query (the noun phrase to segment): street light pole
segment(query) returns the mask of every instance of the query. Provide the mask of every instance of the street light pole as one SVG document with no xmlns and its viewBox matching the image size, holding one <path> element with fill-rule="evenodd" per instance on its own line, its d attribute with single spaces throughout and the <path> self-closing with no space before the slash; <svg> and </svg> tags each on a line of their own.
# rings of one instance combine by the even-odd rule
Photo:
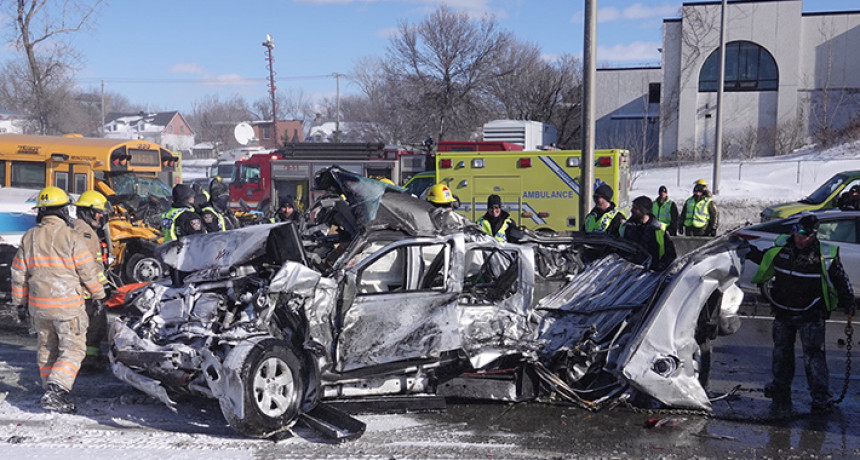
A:
<svg viewBox="0 0 860 460">
<path fill-rule="evenodd" d="M 332 74 L 336 79 L 336 121 L 335 138 L 335 142 L 341 142 L 340 121 L 340 83 L 339 85 L 340 77 L 344 74 L 337 73 Z"/>
<path fill-rule="evenodd" d="M 719 59 L 719 71 L 717 95 L 717 104 L 716 115 L 714 165 L 713 174 L 713 184 L 712 191 L 715 195 L 719 194 L 719 184 L 721 172 L 722 139 L 723 123 L 723 115 L 724 88 L 725 80 L 725 53 L 726 41 L 725 32 L 727 20 L 726 17 L 726 10 L 727 0 L 722 0 L 721 13 L 720 38 Z"/>
</svg>

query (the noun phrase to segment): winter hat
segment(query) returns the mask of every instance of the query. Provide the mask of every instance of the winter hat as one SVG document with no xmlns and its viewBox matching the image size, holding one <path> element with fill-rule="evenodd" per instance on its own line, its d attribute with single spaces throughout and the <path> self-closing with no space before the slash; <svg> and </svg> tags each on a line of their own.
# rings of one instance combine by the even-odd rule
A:
<svg viewBox="0 0 860 460">
<path fill-rule="evenodd" d="M 603 198 L 607 201 L 611 201 L 613 196 L 613 192 L 612 188 L 608 185 L 604 183 L 599 186 L 594 192 L 594 198 L 599 198 L 597 197 Z"/>
<path fill-rule="evenodd" d="M 285 195 L 279 199 L 280 205 L 280 207 L 288 207 L 295 208 L 293 196 L 291 195 Z"/>
<path fill-rule="evenodd" d="M 195 195 L 193 188 L 185 184 L 177 184 L 173 189 L 172 194 L 172 198 L 174 203 L 181 204 L 188 204 Z"/>
<path fill-rule="evenodd" d="M 667 193 L 668 193 L 667 188 L 665 185 L 661 185 L 658 190 L 658 194 Z"/>
<path fill-rule="evenodd" d="M 491 194 L 488 198 L 487 203 L 488 210 L 494 207 L 495 206 L 501 207 L 502 206 L 502 202 L 500 196 L 495 194 Z"/>
<path fill-rule="evenodd" d="M 814 215 L 810 214 L 802 217 L 794 227 L 792 231 L 798 232 L 802 234 L 810 236 L 814 236 L 817 232 L 819 227 L 819 219 Z"/>
<path fill-rule="evenodd" d="M 640 196 L 634 199 L 632 204 L 633 208 L 638 209 L 644 214 L 651 213 L 653 204 L 651 199 L 646 196 Z"/>
</svg>

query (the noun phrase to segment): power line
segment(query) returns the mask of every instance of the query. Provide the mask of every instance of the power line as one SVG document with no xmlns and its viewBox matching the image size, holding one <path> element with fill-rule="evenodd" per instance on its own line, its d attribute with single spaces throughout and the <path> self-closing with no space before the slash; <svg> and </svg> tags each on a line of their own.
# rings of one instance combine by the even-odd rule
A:
<svg viewBox="0 0 860 460">
<path fill-rule="evenodd" d="M 197 84 L 226 85 L 256 84 L 267 81 L 267 78 L 255 78 L 245 77 L 233 79 L 203 78 L 189 78 L 185 79 L 179 78 L 148 78 L 144 79 L 138 78 L 77 78 L 78 83 L 98 83 L 102 81 L 109 83 L 157 84 L 171 83 L 172 84 Z M 279 77 L 279 80 L 314 80 L 335 78 L 333 74 L 324 74 L 320 75 L 311 75 L 297 76 Z"/>
</svg>

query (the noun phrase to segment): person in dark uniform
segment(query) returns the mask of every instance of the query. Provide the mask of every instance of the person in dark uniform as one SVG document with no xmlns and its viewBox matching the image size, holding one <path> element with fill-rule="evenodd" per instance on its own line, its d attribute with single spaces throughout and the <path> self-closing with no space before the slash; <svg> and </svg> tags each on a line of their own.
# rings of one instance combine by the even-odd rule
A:
<svg viewBox="0 0 860 460">
<path fill-rule="evenodd" d="M 205 233 L 201 216 L 194 211 L 195 192 L 190 186 L 183 184 L 177 184 L 173 189 L 172 194 L 173 202 L 170 209 L 166 211 L 162 214 L 162 230 L 164 237 L 164 242 L 168 242 L 176 239 L 180 237 L 194 234 Z"/>
<path fill-rule="evenodd" d="M 641 196 L 634 199 L 631 211 L 631 217 L 623 224 L 621 232 L 623 238 L 634 242 L 646 249 L 651 256 L 650 270 L 661 271 L 668 267 L 676 258 L 676 251 L 667 231 L 667 224 L 660 222 L 651 212 L 653 205 L 652 201 L 646 196 Z"/>
<path fill-rule="evenodd" d="M 478 219 L 477 224 L 481 228 L 483 232 L 493 237 L 500 242 L 508 242 L 510 237 L 511 231 L 516 229 L 516 225 L 508 212 L 502 209 L 502 205 L 501 196 L 494 194 L 488 196 L 487 206 L 487 210 L 483 216 Z"/>
<path fill-rule="evenodd" d="M 669 235 L 676 236 L 678 231 L 679 217 L 679 212 L 677 206 L 673 200 L 669 199 L 666 185 L 661 185 L 658 190 L 658 197 L 653 203 L 651 213 L 661 222 L 667 224 L 667 231 Z"/>
<path fill-rule="evenodd" d="M 623 212 L 617 209 L 615 203 L 612 202 L 613 192 L 612 188 L 608 184 L 602 184 L 594 191 L 593 198 L 595 205 L 585 219 L 584 226 L 584 231 L 588 233 L 604 233 L 615 236 L 620 236 L 620 229 L 626 218 Z"/>
<path fill-rule="evenodd" d="M 747 258 L 760 266 L 751 282 L 758 284 L 773 280 L 770 299 L 774 312 L 772 335 L 774 343 L 772 367 L 773 381 L 765 386 L 765 396 L 772 398 L 775 403 L 791 404 L 791 387 L 795 369 L 794 343 L 799 334 L 802 345 L 804 367 L 812 399 L 811 408 L 813 412 L 825 412 L 831 410 L 833 402 L 829 387 L 829 372 L 825 351 L 825 320 L 838 306 L 845 309 L 850 323 L 856 308 L 853 290 L 840 260 L 838 246 L 820 242 L 817 237 L 819 222 L 815 215 L 805 215 L 795 224 L 790 235 L 780 235 L 772 248 L 763 252 L 752 246 Z"/>
<path fill-rule="evenodd" d="M 279 207 L 274 218 L 278 222 L 293 222 L 299 232 L 303 232 L 305 225 L 305 220 L 302 214 L 296 209 L 294 198 L 290 195 L 286 195 L 281 199 L 279 201 Z"/>
</svg>

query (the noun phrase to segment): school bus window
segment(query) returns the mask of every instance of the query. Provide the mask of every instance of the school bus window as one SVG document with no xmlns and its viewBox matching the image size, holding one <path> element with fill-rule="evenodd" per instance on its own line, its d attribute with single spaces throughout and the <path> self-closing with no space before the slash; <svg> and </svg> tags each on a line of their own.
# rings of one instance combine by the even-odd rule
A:
<svg viewBox="0 0 860 460">
<path fill-rule="evenodd" d="M 76 173 L 74 176 L 74 193 L 82 193 L 87 190 L 87 174 L 83 173 Z"/>
<path fill-rule="evenodd" d="M 54 173 L 54 183 L 53 185 L 64 190 L 69 191 L 68 184 L 68 172 L 60 172 L 58 171 Z"/>
<path fill-rule="evenodd" d="M 11 161 L 11 186 L 15 187 L 41 189 L 46 186 L 46 166 L 44 162 Z"/>
<path fill-rule="evenodd" d="M 0 160 L 0 187 L 2 187 L 6 186 L 6 161 L 4 161 Z"/>
</svg>

